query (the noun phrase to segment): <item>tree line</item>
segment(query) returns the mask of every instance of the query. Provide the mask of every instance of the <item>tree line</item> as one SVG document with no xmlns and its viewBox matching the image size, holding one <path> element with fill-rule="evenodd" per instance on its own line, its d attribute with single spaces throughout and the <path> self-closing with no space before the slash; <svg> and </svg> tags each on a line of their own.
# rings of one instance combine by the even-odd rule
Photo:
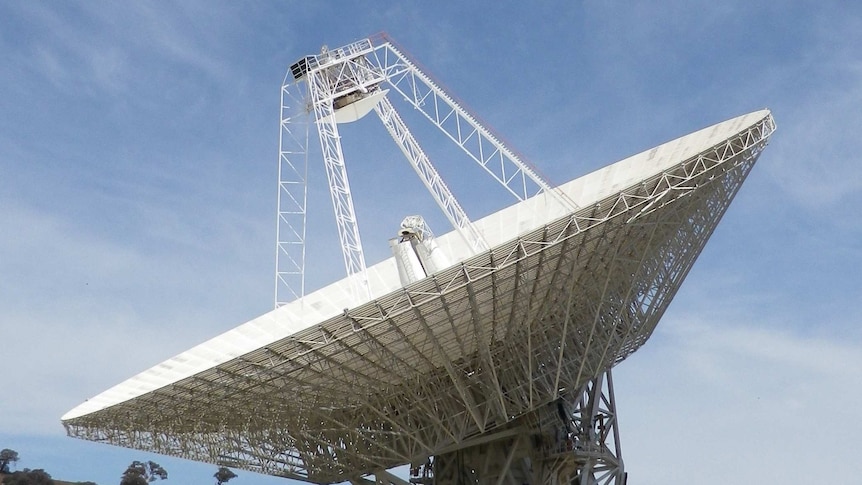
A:
<svg viewBox="0 0 862 485">
<path fill-rule="evenodd" d="M 49 474 L 42 469 L 30 469 L 26 468 L 20 471 L 10 471 L 20 459 L 17 451 L 3 448 L 0 452 L 0 474 L 5 475 L 0 478 L 3 485 L 56 485 L 54 481 Z M 157 480 L 164 480 L 168 479 L 168 473 L 164 468 L 154 461 L 133 461 L 122 474 L 119 485 L 149 485 Z M 216 485 L 224 485 L 232 479 L 237 477 L 236 473 L 225 467 L 219 467 L 213 477 L 216 481 Z M 76 482 L 76 485 L 97 485 L 93 482 Z"/>
</svg>

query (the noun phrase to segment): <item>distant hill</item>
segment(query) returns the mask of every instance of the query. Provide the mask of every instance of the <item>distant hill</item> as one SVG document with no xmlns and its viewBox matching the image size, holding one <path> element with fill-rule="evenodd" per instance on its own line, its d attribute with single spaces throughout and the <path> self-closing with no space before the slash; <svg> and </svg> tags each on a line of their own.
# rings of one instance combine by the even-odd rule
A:
<svg viewBox="0 0 862 485">
<path fill-rule="evenodd" d="M 59 480 L 52 477 L 51 479 L 55 485 L 75 485 L 92 484 L 95 482 L 71 482 Z M 5 482 L 5 478 L 12 474 L 4 474 L 0 473 L 0 485 L 1 485 Z"/>
</svg>

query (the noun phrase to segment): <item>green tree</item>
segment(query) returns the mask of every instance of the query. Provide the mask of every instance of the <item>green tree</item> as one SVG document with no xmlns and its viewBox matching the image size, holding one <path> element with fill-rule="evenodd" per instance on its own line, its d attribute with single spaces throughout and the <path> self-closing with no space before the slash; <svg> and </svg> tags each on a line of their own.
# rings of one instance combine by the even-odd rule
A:
<svg viewBox="0 0 862 485">
<path fill-rule="evenodd" d="M 3 449 L 0 453 L 0 473 L 10 473 L 10 465 L 15 464 L 19 459 L 18 453 L 16 451 L 9 449 Z"/>
<path fill-rule="evenodd" d="M 219 467 L 218 471 L 214 475 L 217 481 L 217 485 L 221 485 L 226 484 L 230 480 L 236 477 L 237 475 L 229 469 L 225 467 Z"/>
<path fill-rule="evenodd" d="M 55 484 L 50 475 L 41 469 L 32 470 L 26 469 L 22 471 L 17 471 L 4 479 L 3 484 L 6 485 L 55 485 Z"/>
<path fill-rule="evenodd" d="M 158 464 L 152 461 L 145 462 L 133 461 L 122 475 L 120 485 L 146 485 L 158 479 L 162 480 L 167 479 L 168 475 L 166 470 Z"/>
</svg>

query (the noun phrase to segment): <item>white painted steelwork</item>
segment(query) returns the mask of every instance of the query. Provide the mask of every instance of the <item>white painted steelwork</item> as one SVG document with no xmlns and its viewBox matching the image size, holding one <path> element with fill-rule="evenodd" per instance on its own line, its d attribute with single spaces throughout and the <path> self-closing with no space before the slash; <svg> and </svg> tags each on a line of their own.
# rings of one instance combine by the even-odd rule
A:
<svg viewBox="0 0 862 485">
<path fill-rule="evenodd" d="M 450 263 L 437 244 L 432 232 L 420 215 L 406 217 L 402 222 L 398 237 L 390 239 L 390 246 L 398 269 L 399 279 L 402 286 L 415 282 L 450 266 Z"/>
<path fill-rule="evenodd" d="M 366 483 L 372 473 L 378 483 L 406 483 L 386 470 L 406 463 L 418 470 L 417 483 L 624 483 L 609 369 L 638 349 L 647 340 L 775 129 L 771 113 L 763 110 L 725 121 L 633 156 L 472 222 L 490 250 L 478 253 L 456 230 L 436 237 L 437 246 L 456 264 L 403 287 L 393 257 L 367 268 L 367 281 L 358 271 L 329 286 L 299 298 L 158 365 L 82 403 L 61 418 L 70 436 L 319 483 Z M 366 280 L 369 298 L 355 291 Z"/>
<path fill-rule="evenodd" d="M 347 168 L 337 124 L 355 121 L 374 110 L 443 213 L 476 254 L 489 248 L 387 97 L 386 85 L 402 96 L 406 102 L 425 117 L 519 201 L 544 191 L 570 210 L 575 205 L 560 192 L 555 190 L 527 163 L 449 94 L 387 37 L 380 36 L 373 39 L 365 39 L 334 50 L 324 48 L 319 55 L 305 57 L 293 65 L 282 87 L 282 131 L 280 157 L 281 164 L 291 166 L 298 159 L 307 161 L 307 137 L 302 152 L 296 149 L 296 134 L 308 129 L 308 121 L 299 108 L 313 115 L 322 150 L 347 276 L 360 275 L 351 281 L 358 295 L 368 297 L 366 264 L 348 178 Z M 292 170 L 285 170 L 280 177 L 278 232 L 276 259 L 276 307 L 304 295 L 305 225 L 305 198 L 299 205 L 299 191 L 307 182 L 305 177 Z M 285 109 L 285 96 L 300 91 L 304 96 L 294 94 L 293 110 Z"/>
<path fill-rule="evenodd" d="M 305 295 L 305 282 L 304 271 L 305 267 L 308 163 L 308 143 L 310 127 L 310 118 L 304 93 L 296 84 L 285 81 L 282 86 L 281 95 L 281 118 L 279 134 L 278 192 L 277 201 L 278 210 L 277 214 L 275 296 L 275 307 L 298 299 Z"/>
<path fill-rule="evenodd" d="M 485 241 L 472 224 L 467 215 L 432 164 L 416 140 L 412 135 L 388 99 L 383 98 L 375 108 L 378 115 L 392 138 L 396 142 L 427 189 L 452 225 L 470 245 L 475 253 L 489 249 Z"/>
</svg>

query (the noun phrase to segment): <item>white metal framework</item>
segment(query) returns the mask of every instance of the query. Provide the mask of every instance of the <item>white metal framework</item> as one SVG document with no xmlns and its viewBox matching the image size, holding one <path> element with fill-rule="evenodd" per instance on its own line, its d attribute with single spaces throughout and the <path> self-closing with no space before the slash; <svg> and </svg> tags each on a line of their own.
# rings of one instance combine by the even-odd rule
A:
<svg viewBox="0 0 862 485">
<path fill-rule="evenodd" d="M 622 484 L 626 483 L 610 369 L 645 343 L 776 128 L 770 112 L 763 110 L 725 121 L 621 161 L 550 190 L 536 184 L 521 202 L 471 223 L 489 249 L 477 253 L 470 238 L 457 230 L 434 239 L 456 264 L 402 286 L 394 258 L 354 272 L 345 279 L 287 304 L 179 355 L 86 401 L 62 417 L 70 436 L 318 483 L 465 484 Z M 283 169 L 302 175 L 303 132 L 290 126 L 301 147 L 282 156 Z M 345 189 L 336 145 L 331 146 L 331 183 Z M 343 52 L 397 56 L 398 50 L 362 44 Z M 334 111 L 322 108 L 318 130 L 338 129 Z M 304 191 L 283 186 L 283 193 L 304 208 Z M 373 83 L 377 70 L 362 75 L 363 61 L 357 61 L 355 78 Z M 409 464 L 412 478 L 406 480 L 386 470 Z M 521 168 L 519 188 L 534 180 Z M 342 229 L 348 233 L 352 222 L 346 213 Z M 441 99 L 453 117 L 463 115 Z M 388 107 L 375 101 L 384 118 Z M 289 220 L 298 210 L 278 216 Z M 356 243 L 348 251 L 361 254 Z"/>
<path fill-rule="evenodd" d="M 276 307 L 304 295 L 305 195 L 307 147 L 308 114 L 313 115 L 321 146 L 347 274 L 360 276 L 353 280 L 357 294 L 367 297 L 366 265 L 338 129 L 338 123 L 354 121 L 373 109 L 452 225 L 466 239 L 475 254 L 490 249 L 387 97 L 388 87 L 395 91 L 459 147 L 519 201 L 545 191 L 569 209 L 575 209 L 573 203 L 551 187 L 536 171 L 426 73 L 386 36 L 365 39 L 334 50 L 324 48 L 319 55 L 305 57 L 291 67 L 291 77 L 286 78 L 282 88 L 282 111 L 280 148 L 279 197 L 278 238 L 276 256 Z"/>
<path fill-rule="evenodd" d="M 309 116 L 306 110 L 305 93 L 296 89 L 297 85 L 284 82 L 281 92 L 281 119 L 279 135 L 280 150 L 278 168 L 279 187 L 278 194 L 278 208 L 275 297 L 276 307 L 293 300 L 301 298 L 305 293 L 305 281 L 304 277 L 307 203 Z"/>
<path fill-rule="evenodd" d="M 424 184 L 455 229 L 464 235 L 470 246 L 476 253 L 489 249 L 487 244 L 472 224 L 465 212 L 431 163 L 427 156 L 421 148 L 387 98 L 383 98 L 375 108 L 377 113 L 387 130 L 405 155 Z"/>
<path fill-rule="evenodd" d="M 411 466 L 410 482 L 424 485 L 485 483 L 601 485 L 625 484 L 626 475 L 622 461 L 611 373 L 609 369 L 586 382 L 578 392 L 570 393 L 513 420 L 502 429 L 481 435 L 471 442 L 428 458 L 424 464 Z M 367 480 L 351 479 L 354 484 L 367 483 Z M 390 483 L 399 483 L 386 476 Z"/>
</svg>

